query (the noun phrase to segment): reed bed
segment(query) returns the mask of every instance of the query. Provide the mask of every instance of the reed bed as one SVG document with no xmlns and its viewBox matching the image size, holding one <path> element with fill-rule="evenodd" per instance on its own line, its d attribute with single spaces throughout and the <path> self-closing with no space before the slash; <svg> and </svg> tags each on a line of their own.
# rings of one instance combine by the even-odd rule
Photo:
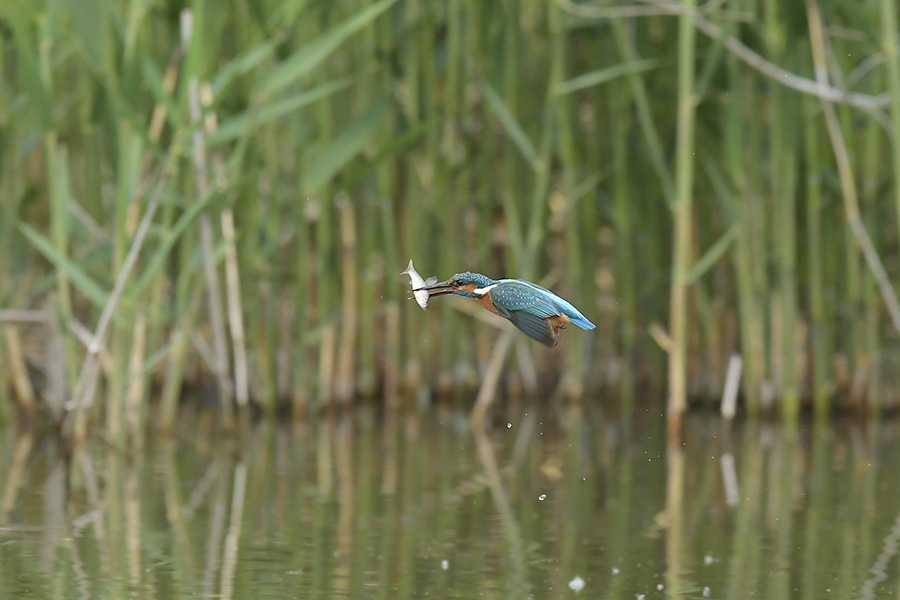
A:
<svg viewBox="0 0 900 600">
<path fill-rule="evenodd" d="M 776 411 L 793 423 L 807 406 L 820 416 L 846 409 L 880 416 L 900 406 L 896 345 L 900 314 L 895 291 L 900 213 L 900 50 L 897 9 L 892 0 L 789 3 L 742 0 L 717 4 L 637 0 L 633 4 L 569 1 L 426 2 L 419 0 L 193 3 L 186 10 L 140 2 L 85 0 L 76 4 L 33 2 L 0 5 L 0 327 L 4 329 L 0 418 L 43 411 L 76 438 L 87 436 L 89 422 L 115 439 L 133 438 L 147 420 L 169 430 L 184 402 L 216 403 L 226 426 L 251 409 L 303 413 L 369 400 L 394 407 L 439 396 L 488 399 L 530 393 L 578 400 L 612 389 L 628 412 L 639 390 L 668 389 L 670 417 L 677 418 L 690 400 L 720 398 L 732 356 L 741 357 L 741 404 L 750 415 Z M 411 256 L 424 276 L 470 270 L 540 281 L 570 299 L 599 326 L 595 332 L 568 331 L 560 348 L 547 352 L 454 301 L 435 301 L 427 314 L 410 302 L 400 272 Z"/>
</svg>

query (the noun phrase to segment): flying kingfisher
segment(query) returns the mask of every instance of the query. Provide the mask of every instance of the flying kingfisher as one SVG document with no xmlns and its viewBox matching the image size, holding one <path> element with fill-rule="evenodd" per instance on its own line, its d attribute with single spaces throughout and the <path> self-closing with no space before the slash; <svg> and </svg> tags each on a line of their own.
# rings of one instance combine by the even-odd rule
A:
<svg viewBox="0 0 900 600">
<path fill-rule="evenodd" d="M 570 303 L 549 290 L 530 282 L 517 279 L 505 279 L 495 280 L 481 274 L 468 272 L 455 274 L 451 279 L 417 288 L 413 291 L 428 290 L 430 297 L 451 294 L 474 299 L 486 309 L 509 320 L 522 332 L 546 346 L 553 347 L 557 345 L 560 330 L 571 323 L 585 330 L 592 330 L 596 327 Z"/>
</svg>

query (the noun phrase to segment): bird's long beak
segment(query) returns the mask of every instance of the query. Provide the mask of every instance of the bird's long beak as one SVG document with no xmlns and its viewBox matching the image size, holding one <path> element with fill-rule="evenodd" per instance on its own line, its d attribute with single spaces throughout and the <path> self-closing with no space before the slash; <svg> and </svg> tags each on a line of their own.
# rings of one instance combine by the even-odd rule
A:
<svg viewBox="0 0 900 600">
<path fill-rule="evenodd" d="M 453 285 L 452 284 L 452 279 L 448 279 L 448 280 L 431 284 L 424 287 L 418 288 L 411 290 L 414 292 L 416 291 L 427 290 L 430 297 L 454 293 L 459 288 Z"/>
</svg>

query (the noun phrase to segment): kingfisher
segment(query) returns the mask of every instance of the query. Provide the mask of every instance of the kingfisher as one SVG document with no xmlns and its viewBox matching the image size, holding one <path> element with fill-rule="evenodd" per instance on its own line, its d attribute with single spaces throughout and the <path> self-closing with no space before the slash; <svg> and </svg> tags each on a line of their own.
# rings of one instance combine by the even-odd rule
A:
<svg viewBox="0 0 900 600">
<path fill-rule="evenodd" d="M 569 324 L 573 324 L 585 330 L 592 330 L 596 327 L 570 303 L 547 289 L 531 282 L 518 279 L 492 279 L 482 274 L 468 272 L 458 273 L 448 280 L 427 285 L 416 290 L 428 290 L 429 297 L 451 294 L 473 299 L 486 309 L 510 321 L 525 334 L 548 347 L 557 346 L 560 331 Z"/>
</svg>

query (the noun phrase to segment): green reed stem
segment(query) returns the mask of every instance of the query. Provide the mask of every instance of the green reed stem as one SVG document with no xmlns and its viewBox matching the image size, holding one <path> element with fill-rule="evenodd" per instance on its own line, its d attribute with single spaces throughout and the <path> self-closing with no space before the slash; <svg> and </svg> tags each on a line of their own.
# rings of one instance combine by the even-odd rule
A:
<svg viewBox="0 0 900 600">
<path fill-rule="evenodd" d="M 799 394 L 796 370 L 796 263 L 795 212 L 795 128 L 787 125 L 796 120 L 792 112 L 793 102 L 785 89 L 777 87 L 771 91 L 769 106 L 770 140 L 768 175 L 769 198 L 773 220 L 771 227 L 778 267 L 778 289 L 772 291 L 773 318 L 772 322 L 773 370 L 778 376 L 776 384 L 779 388 L 784 413 L 791 422 L 795 420 L 799 410 Z M 765 15 L 765 28 L 770 57 L 781 65 L 786 59 L 786 34 L 784 28 L 784 20 L 789 8 L 772 0 L 767 0 Z"/>
<path fill-rule="evenodd" d="M 688 304 L 687 300 L 688 286 L 687 275 L 691 261 L 694 146 L 695 97 L 693 92 L 695 60 L 695 33 L 693 12 L 695 5 L 694 0 L 687 0 L 683 5 L 684 13 L 679 19 L 677 123 L 675 169 L 676 196 L 673 206 L 674 228 L 669 333 L 672 340 L 672 346 L 669 351 L 669 382 L 667 415 L 670 425 L 670 431 L 679 431 L 687 399 Z"/>
<path fill-rule="evenodd" d="M 50 191 L 51 220 L 52 240 L 58 252 L 64 256 L 69 254 L 69 220 L 68 205 L 70 192 L 69 186 L 68 154 L 64 147 L 58 146 L 55 133 L 51 132 L 45 136 L 45 158 L 47 165 L 48 187 Z M 58 299 L 58 314 L 61 331 L 67 331 L 73 316 L 73 304 L 68 274 L 65 269 L 59 268 L 56 272 L 56 288 Z M 69 336 L 64 336 L 65 344 L 65 364 L 70 386 L 74 385 L 78 370 L 77 364 L 78 360 L 74 342 Z"/>
<path fill-rule="evenodd" d="M 661 139 L 656 122 L 653 116 L 652 104 L 645 84 L 639 73 L 631 71 L 627 77 L 632 87 L 639 126 L 645 141 L 651 164 L 657 175 L 667 203 L 674 203 L 677 192 L 676 184 L 668 167 Z M 611 23 L 620 55 L 629 63 L 637 63 L 640 58 L 634 46 L 633 40 L 629 39 L 624 22 L 615 18 Z M 681 63 L 681 45 L 679 41 L 679 66 Z M 685 6 L 685 10 L 689 12 L 690 8 Z M 679 28 L 680 36 L 683 29 Z M 693 37 L 693 33 L 687 34 Z"/>
<path fill-rule="evenodd" d="M 726 107 L 724 124 L 726 161 L 728 175 L 734 186 L 733 201 L 733 211 L 740 230 L 735 246 L 734 260 L 736 276 L 741 346 L 744 362 L 743 372 L 745 405 L 749 414 L 754 415 L 760 411 L 760 396 L 766 371 L 762 311 L 756 290 L 754 271 L 754 264 L 762 260 L 757 251 L 756 235 L 757 231 L 755 201 L 752 197 L 749 175 L 745 167 L 747 161 L 746 136 L 743 126 L 743 112 L 742 100 L 746 86 L 737 71 L 737 60 L 730 55 L 727 60 L 730 77 L 730 98 Z"/>
<path fill-rule="evenodd" d="M 893 193 L 899 216 L 900 214 L 900 170 L 900 33 L 898 33 L 898 18 L 896 2 L 889 0 L 880 0 L 882 32 L 882 45 L 887 67 L 887 87 L 889 95 L 889 108 L 891 119 L 891 160 L 893 176 Z"/>
<path fill-rule="evenodd" d="M 559 184 L 561 189 L 552 190 L 551 195 L 562 194 L 566 201 L 562 209 L 566 211 L 564 237 L 567 250 L 565 254 L 568 288 L 572 292 L 580 288 L 577 284 L 583 279 L 583 253 L 580 212 L 573 207 L 576 184 L 577 147 L 573 130 L 574 125 L 572 99 L 567 95 L 555 99 L 558 128 L 558 154 L 564 166 Z M 567 37 L 563 24 L 563 15 L 557 6 L 548 7 L 551 32 L 551 73 L 558 78 L 547 83 L 552 90 L 560 81 L 566 79 Z M 583 340 L 578 340 L 568 344 L 566 371 L 563 375 L 563 392 L 571 398 L 582 399 L 584 392 L 584 378 L 587 372 Z M 551 213 L 551 220 L 555 217 Z"/>
<path fill-rule="evenodd" d="M 875 417 L 885 401 L 885 391 L 882 378 L 883 369 L 882 365 L 885 355 L 882 351 L 883 337 L 880 332 L 883 325 L 877 283 L 873 277 L 865 277 L 863 284 L 863 302 L 865 313 L 865 323 L 862 346 L 865 358 L 863 366 L 866 373 L 866 408 L 871 417 Z M 880 159 L 886 151 L 883 138 L 883 132 L 877 122 L 869 120 L 863 131 L 860 201 L 866 227 L 871 234 L 876 247 L 884 247 L 885 229 L 879 214 L 879 191 L 876 184 L 879 180 Z M 872 84 L 876 86 L 885 78 L 876 76 Z"/>
<path fill-rule="evenodd" d="M 807 286 L 809 298 L 810 340 L 813 407 L 817 416 L 824 416 L 828 409 L 829 380 L 831 374 L 833 327 L 827 311 L 823 256 L 825 249 L 825 232 L 823 226 L 823 189 L 824 167 L 821 156 L 819 126 L 815 101 L 808 99 L 803 102 L 802 118 L 804 138 L 804 152 L 806 159 L 806 212 L 805 216 L 807 236 Z"/>
<path fill-rule="evenodd" d="M 854 239 L 854 231 L 850 226 L 843 229 L 844 247 L 844 269 L 842 289 L 845 295 L 841 303 L 855 313 L 863 314 L 863 289 L 864 281 L 860 249 Z M 858 377 L 863 377 L 866 370 L 865 329 L 861 326 L 853 326 L 847 333 L 844 352 L 849 368 L 850 384 L 849 403 L 857 412 L 862 406 L 863 398 L 854 384 Z M 843 134 L 848 153 L 856 146 L 856 130 L 851 124 L 851 116 L 845 107 L 836 107 L 835 111 L 840 129 Z"/>
</svg>

